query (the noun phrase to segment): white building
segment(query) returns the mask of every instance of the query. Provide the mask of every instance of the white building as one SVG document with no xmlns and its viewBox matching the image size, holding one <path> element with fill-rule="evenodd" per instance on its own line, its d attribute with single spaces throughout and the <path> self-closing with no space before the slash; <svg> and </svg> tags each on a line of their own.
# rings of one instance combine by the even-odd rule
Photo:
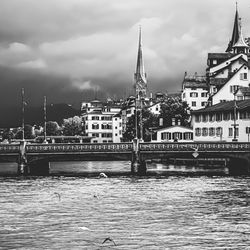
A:
<svg viewBox="0 0 250 250">
<path fill-rule="evenodd" d="M 239 88 L 245 88 L 249 87 L 250 77 L 250 71 L 249 67 L 250 57 L 250 47 L 248 43 L 250 39 L 245 39 L 243 36 L 242 27 L 237 8 L 236 10 L 232 36 L 227 49 L 225 53 L 209 53 L 207 62 L 208 66 L 207 71 L 207 80 L 209 87 L 209 102 L 212 106 L 221 102 L 234 100 L 234 96 L 236 92 Z"/>
<path fill-rule="evenodd" d="M 82 103 L 81 109 L 82 113 L 82 117 L 83 125 L 85 129 L 85 136 L 92 137 L 91 142 L 94 143 L 103 143 L 120 142 L 122 132 L 121 119 L 119 116 L 115 116 L 120 112 L 121 108 L 118 106 L 110 104 L 104 104 L 97 100 L 86 103 Z"/>
<path fill-rule="evenodd" d="M 193 130 L 190 128 L 185 127 L 177 125 L 161 129 L 156 132 L 157 133 L 157 137 L 156 141 L 159 142 L 192 142 L 193 140 Z"/>
<path fill-rule="evenodd" d="M 184 81 L 183 79 L 182 88 L 182 96 L 181 94 L 182 101 L 187 102 L 187 103 L 191 110 L 196 110 L 202 108 L 203 108 L 207 105 L 208 97 L 208 87 L 206 81 L 206 77 L 204 76 L 198 76 L 195 72 L 195 75 L 189 77 L 185 71 Z"/>
<path fill-rule="evenodd" d="M 206 141 L 217 142 L 221 141 L 230 142 L 234 141 L 235 139 L 240 142 L 249 142 L 250 122 L 250 99 L 246 100 L 240 101 L 232 101 L 219 103 L 215 105 L 198 110 L 192 112 L 192 123 L 194 134 L 194 141 Z"/>
<path fill-rule="evenodd" d="M 113 143 L 120 143 L 122 138 L 122 122 L 121 115 L 119 114 L 112 116 L 112 133 Z"/>
<path fill-rule="evenodd" d="M 227 101 L 234 100 L 234 95 L 239 88 L 245 88 L 249 87 L 249 70 L 248 66 L 247 55 L 239 54 L 220 64 L 216 66 L 209 69 L 210 87 L 210 100 L 212 105 L 222 102 Z"/>
</svg>

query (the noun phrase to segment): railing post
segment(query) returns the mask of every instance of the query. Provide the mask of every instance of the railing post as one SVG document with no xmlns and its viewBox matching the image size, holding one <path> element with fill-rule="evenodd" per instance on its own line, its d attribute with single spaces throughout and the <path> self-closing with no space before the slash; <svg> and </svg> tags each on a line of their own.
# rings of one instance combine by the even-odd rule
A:
<svg viewBox="0 0 250 250">
<path fill-rule="evenodd" d="M 137 138 L 136 137 L 133 141 L 132 162 L 131 160 L 131 173 L 135 175 L 145 175 L 146 173 L 146 162 L 142 160 L 140 156 L 139 139 Z"/>
<path fill-rule="evenodd" d="M 26 141 L 24 140 L 23 139 L 20 143 L 19 155 L 18 170 L 18 175 L 28 175 L 29 173 L 29 168 L 27 164 L 26 151 Z"/>
</svg>

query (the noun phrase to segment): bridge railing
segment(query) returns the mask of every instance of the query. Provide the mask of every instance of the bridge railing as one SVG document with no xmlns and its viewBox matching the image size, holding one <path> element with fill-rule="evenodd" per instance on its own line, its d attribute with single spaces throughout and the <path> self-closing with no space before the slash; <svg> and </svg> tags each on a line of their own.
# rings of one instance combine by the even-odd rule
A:
<svg viewBox="0 0 250 250">
<path fill-rule="evenodd" d="M 139 147 L 140 151 L 140 152 L 147 151 L 145 152 L 151 151 L 155 152 L 156 151 L 195 151 L 193 150 L 202 151 L 218 151 L 216 150 L 223 151 L 250 151 L 250 143 L 223 143 L 217 142 L 219 143 L 213 143 L 208 142 L 204 143 L 140 143 Z"/>
<path fill-rule="evenodd" d="M 20 145 L 18 144 L 0 144 L 0 154 L 16 153 L 19 153 L 20 151 Z"/>
<path fill-rule="evenodd" d="M 87 144 L 82 144 L 76 143 L 74 144 L 28 144 L 26 147 L 26 153 L 49 153 L 70 152 L 119 152 L 131 152 L 132 150 L 132 143 L 113 143 Z"/>
</svg>

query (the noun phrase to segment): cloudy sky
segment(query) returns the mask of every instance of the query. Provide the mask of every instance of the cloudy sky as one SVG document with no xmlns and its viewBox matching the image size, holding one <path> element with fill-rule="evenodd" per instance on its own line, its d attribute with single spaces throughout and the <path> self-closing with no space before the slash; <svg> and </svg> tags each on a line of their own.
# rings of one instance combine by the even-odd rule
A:
<svg viewBox="0 0 250 250">
<path fill-rule="evenodd" d="M 205 74 L 207 52 L 224 52 L 226 48 L 231 35 L 235 11 L 235 0 L 41 0 L 0 0 L 0 98 L 1 106 L 18 103 L 21 88 L 25 87 L 26 97 L 31 105 L 41 105 L 45 94 L 50 103 L 71 103 L 77 106 L 83 100 L 93 99 L 95 90 L 100 97 L 121 97 L 127 95 L 132 89 L 135 68 L 138 43 L 138 26 L 142 25 L 143 53 L 150 92 L 163 91 L 174 92 L 180 90 L 184 72 Z M 239 0 L 238 7 L 243 23 L 243 31 L 245 36 L 250 36 L 250 0 Z"/>
</svg>

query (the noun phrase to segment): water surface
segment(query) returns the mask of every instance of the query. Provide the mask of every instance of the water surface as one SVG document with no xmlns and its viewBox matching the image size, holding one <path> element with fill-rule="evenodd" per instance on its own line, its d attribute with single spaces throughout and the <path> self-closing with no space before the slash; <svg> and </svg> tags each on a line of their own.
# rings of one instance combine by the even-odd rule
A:
<svg viewBox="0 0 250 250">
<path fill-rule="evenodd" d="M 77 177 L 12 178 L 0 177 L 0 220 L 1 224 L 0 233 L 0 249 L 113 249 L 144 249 L 148 250 L 161 249 L 249 249 L 250 241 L 250 177 L 210 177 L 204 176 L 192 177 L 164 176 L 141 178 L 126 177 L 120 176 L 106 179 Z M 106 237 L 111 237 L 117 245 L 112 242 L 102 243 Z"/>
</svg>

